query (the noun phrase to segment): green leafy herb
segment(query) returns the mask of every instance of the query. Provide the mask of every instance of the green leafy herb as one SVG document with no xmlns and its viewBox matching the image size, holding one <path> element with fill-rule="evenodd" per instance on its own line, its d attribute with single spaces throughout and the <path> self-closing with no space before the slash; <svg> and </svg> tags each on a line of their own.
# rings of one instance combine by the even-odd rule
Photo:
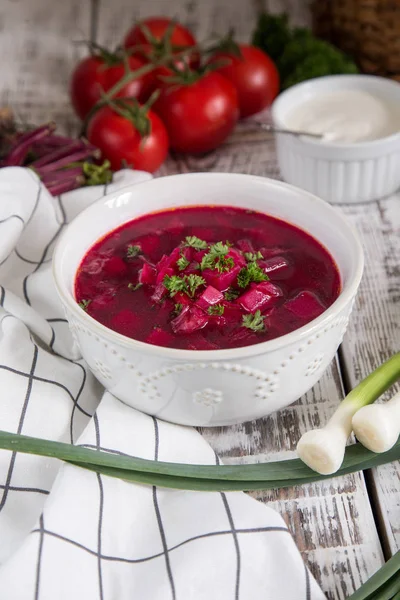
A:
<svg viewBox="0 0 400 600">
<path fill-rule="evenodd" d="M 181 292 L 187 292 L 187 284 L 185 278 L 178 276 L 174 275 L 170 276 L 166 275 L 163 280 L 163 284 L 170 294 L 172 298 L 176 293 Z"/>
<path fill-rule="evenodd" d="M 247 328 L 255 332 L 260 332 L 265 330 L 264 316 L 262 315 L 260 310 L 258 310 L 253 314 L 243 315 L 242 320 L 242 326 Z"/>
<path fill-rule="evenodd" d="M 183 306 L 181 303 L 176 303 L 174 307 L 174 311 L 173 311 L 176 316 L 177 316 L 181 313 Z"/>
<path fill-rule="evenodd" d="M 132 291 L 135 291 L 142 287 L 143 284 L 142 283 L 132 284 L 134 283 L 129 283 L 128 285 L 128 289 Z"/>
<path fill-rule="evenodd" d="M 265 13 L 259 16 L 258 23 L 253 35 L 253 44 L 259 47 L 273 59 L 279 71 L 282 89 L 285 89 L 301 81 L 325 75 L 347 73 L 357 73 L 358 69 L 353 60 L 333 45 L 314 36 L 311 31 L 304 28 L 290 29 L 287 15 L 272 15 Z"/>
<path fill-rule="evenodd" d="M 236 299 L 240 294 L 241 293 L 237 290 L 232 289 L 234 288 L 230 288 L 225 292 L 224 296 L 227 301 L 232 301 Z"/>
<path fill-rule="evenodd" d="M 206 284 L 204 278 L 198 275 L 193 274 L 189 274 L 191 275 L 186 276 L 185 275 L 189 291 L 187 292 L 190 297 L 193 298 L 198 287 Z"/>
<path fill-rule="evenodd" d="M 183 271 L 190 263 L 190 262 L 186 257 L 182 255 L 177 261 L 177 263 L 176 263 L 180 271 Z"/>
<path fill-rule="evenodd" d="M 82 300 L 78 303 L 81 308 L 85 311 L 87 311 L 87 309 L 92 300 L 88 299 L 90 300 L 83 299 L 85 300 Z"/>
<path fill-rule="evenodd" d="M 245 288 L 252 282 L 258 283 L 263 281 L 267 281 L 269 278 L 262 270 L 256 262 L 250 262 L 247 266 L 242 268 L 238 275 L 237 282 L 238 280 L 238 287 Z"/>
<path fill-rule="evenodd" d="M 205 280 L 201 276 L 193 274 L 189 274 L 191 275 L 181 277 L 176 275 L 170 276 L 166 275 L 163 281 L 164 285 L 169 292 L 171 297 L 175 296 L 176 293 L 181 292 L 186 293 L 189 297 L 193 298 L 198 287 L 206 284 Z"/>
<path fill-rule="evenodd" d="M 244 253 L 244 255 L 246 259 L 247 262 L 255 262 L 258 260 L 264 259 L 263 258 L 262 252 L 258 251 L 256 253 L 252 253 L 250 252 Z"/>
<path fill-rule="evenodd" d="M 202 240 L 195 236 L 187 236 L 185 239 L 185 246 L 191 247 L 196 249 L 197 250 L 203 250 L 207 248 L 208 247 L 208 243 L 206 241 Z"/>
<path fill-rule="evenodd" d="M 105 160 L 102 165 L 95 164 L 87 161 L 84 162 L 82 166 L 86 186 L 101 185 L 112 183 L 113 173 L 110 167 L 110 162 L 107 160 Z"/>
<path fill-rule="evenodd" d="M 224 243 L 220 241 L 210 247 L 209 251 L 202 259 L 200 267 L 202 270 L 207 269 L 216 270 L 221 273 L 222 272 L 229 271 L 234 265 L 234 260 L 230 257 L 226 257 L 232 244 L 228 242 Z"/>
<path fill-rule="evenodd" d="M 221 304 L 215 304 L 217 305 L 209 306 L 207 310 L 207 311 L 209 315 L 216 315 L 218 316 L 223 315 L 225 306 Z"/>
<path fill-rule="evenodd" d="M 141 252 L 141 247 L 137 245 L 129 245 L 127 249 L 127 258 L 134 258 L 138 256 Z"/>
</svg>

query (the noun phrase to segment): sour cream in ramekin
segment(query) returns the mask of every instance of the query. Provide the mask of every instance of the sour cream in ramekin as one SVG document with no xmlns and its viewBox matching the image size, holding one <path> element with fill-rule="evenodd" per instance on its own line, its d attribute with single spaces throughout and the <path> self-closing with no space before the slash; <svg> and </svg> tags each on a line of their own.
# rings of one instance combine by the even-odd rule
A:
<svg viewBox="0 0 400 600">
<path fill-rule="evenodd" d="M 377 140 L 388 136 L 400 130 L 400 110 L 399 106 L 368 91 L 352 89 L 343 89 L 336 91 L 318 93 L 305 100 L 288 112 L 285 119 L 288 129 L 303 131 L 316 134 L 322 134 L 322 141 L 345 143 L 353 143 Z"/>
</svg>

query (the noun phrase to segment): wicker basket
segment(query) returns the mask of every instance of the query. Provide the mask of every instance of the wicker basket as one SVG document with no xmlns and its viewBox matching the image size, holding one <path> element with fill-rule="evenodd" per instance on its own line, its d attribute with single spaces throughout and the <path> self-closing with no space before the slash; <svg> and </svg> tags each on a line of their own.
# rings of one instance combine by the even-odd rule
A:
<svg viewBox="0 0 400 600">
<path fill-rule="evenodd" d="M 380 75 L 400 81 L 400 0 L 313 0 L 312 8 L 313 31 L 317 36 L 329 41 L 353 57 L 362 71 L 366 73 Z"/>
</svg>

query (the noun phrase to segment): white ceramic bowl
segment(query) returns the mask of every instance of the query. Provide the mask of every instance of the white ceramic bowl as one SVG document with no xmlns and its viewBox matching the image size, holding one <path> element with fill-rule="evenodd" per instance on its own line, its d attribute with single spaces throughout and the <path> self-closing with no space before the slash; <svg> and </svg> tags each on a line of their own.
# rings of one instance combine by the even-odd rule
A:
<svg viewBox="0 0 400 600">
<path fill-rule="evenodd" d="M 202 173 L 168 176 L 130 186 L 103 198 L 81 213 L 68 227 L 61 238 L 54 253 L 53 270 L 55 281 L 72 333 L 93 373 L 108 390 L 124 402 L 142 411 L 176 423 L 210 426 L 238 423 L 263 416 L 292 403 L 313 386 L 331 361 L 344 334 L 353 302 L 363 271 L 363 252 L 356 234 L 339 211 L 310 194 L 280 182 L 250 175 Z M 95 241 L 121 224 L 146 213 L 172 207 L 207 204 L 239 206 L 264 212 L 295 224 L 315 237 L 328 249 L 338 265 L 342 281 L 342 292 L 333 305 L 319 317 L 302 328 L 274 340 L 242 348 L 210 351 L 194 351 L 159 347 L 125 337 L 105 327 L 82 310 L 74 300 L 74 278 L 82 258 Z"/>
<path fill-rule="evenodd" d="M 332 203 L 352 203 L 369 201 L 387 196 L 397 191 L 400 187 L 400 130 L 399 132 L 378 140 L 349 144 L 338 143 L 316 140 L 305 136 L 297 137 L 285 134 L 276 134 L 278 163 L 284 180 L 311 192 Z M 361 75 L 337 75 L 313 79 L 293 86 L 278 96 L 272 107 L 272 119 L 275 127 L 286 128 L 286 117 L 295 107 L 318 94 L 343 90 L 360 90 L 367 91 L 400 107 L 400 83 L 380 77 Z"/>
</svg>

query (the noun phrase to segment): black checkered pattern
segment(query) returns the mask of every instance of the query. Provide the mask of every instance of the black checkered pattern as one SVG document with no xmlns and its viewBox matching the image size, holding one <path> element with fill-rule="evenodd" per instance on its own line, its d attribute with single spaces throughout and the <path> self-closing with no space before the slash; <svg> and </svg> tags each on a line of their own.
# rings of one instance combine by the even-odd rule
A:
<svg viewBox="0 0 400 600">
<path fill-rule="evenodd" d="M 320 600 L 323 595 L 307 571 L 281 518 L 273 511 L 242 493 L 205 493 L 168 490 L 123 482 L 69 465 L 60 466 L 56 460 L 1 451 L 0 460 L 0 600 L 119 600 L 192 599 L 245 600 L 254 596 L 279 600 Z M 52 251 L 58 236 L 69 221 L 81 208 L 106 192 L 105 187 L 75 192 L 52 199 L 29 172 L 19 169 L 0 171 L 0 193 L 4 199 L 0 211 L 0 413 L 1 429 L 73 443 L 119 454 L 162 460 L 219 464 L 219 459 L 196 431 L 166 423 L 137 412 L 102 391 L 82 360 L 77 357 L 52 284 L 50 269 Z M 15 208 L 23 192 L 24 204 L 20 214 Z M 124 184 L 134 175 L 128 172 Z"/>
</svg>

